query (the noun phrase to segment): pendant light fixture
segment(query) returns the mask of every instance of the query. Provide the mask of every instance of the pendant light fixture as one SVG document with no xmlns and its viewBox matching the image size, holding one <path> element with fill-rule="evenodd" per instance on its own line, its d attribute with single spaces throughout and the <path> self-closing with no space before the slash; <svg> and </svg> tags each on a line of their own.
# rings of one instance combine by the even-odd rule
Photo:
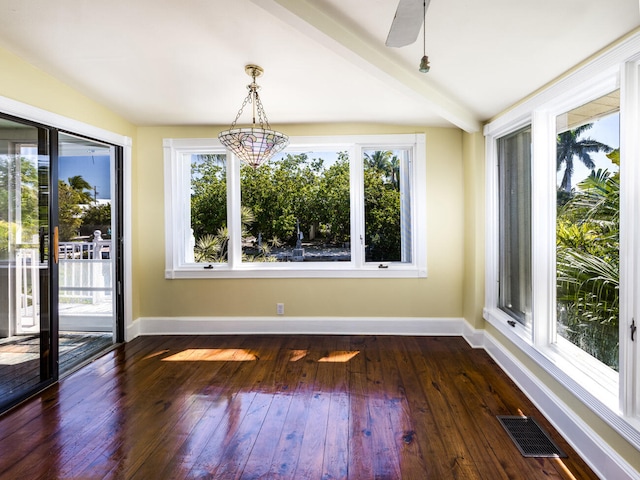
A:
<svg viewBox="0 0 640 480">
<path fill-rule="evenodd" d="M 420 62 L 419 69 L 420 73 L 425 73 L 429 72 L 430 68 L 428 57 L 426 54 L 426 0 L 423 0 L 423 12 L 424 16 L 423 31 L 423 56 Z"/>
<path fill-rule="evenodd" d="M 256 168 L 282 150 L 288 145 L 289 140 L 287 135 L 271 129 L 258 94 L 259 87 L 256 83 L 256 78 L 263 74 L 264 70 L 259 66 L 250 64 L 245 66 L 245 72 L 252 77 L 252 83 L 247 86 L 249 92 L 229 129 L 221 132 L 218 136 L 221 143 L 250 167 Z M 253 115 L 252 127 L 236 128 L 236 124 L 245 107 L 248 103 L 252 103 Z M 256 113 L 258 122 L 256 127 Z"/>
</svg>

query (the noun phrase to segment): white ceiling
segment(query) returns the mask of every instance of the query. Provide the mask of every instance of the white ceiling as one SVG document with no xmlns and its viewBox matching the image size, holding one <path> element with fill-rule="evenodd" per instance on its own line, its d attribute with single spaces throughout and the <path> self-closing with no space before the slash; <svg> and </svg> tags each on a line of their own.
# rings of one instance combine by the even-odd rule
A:
<svg viewBox="0 0 640 480">
<path fill-rule="evenodd" d="M 431 0 L 426 19 L 426 43 L 432 71 L 423 75 L 416 70 L 423 52 L 422 33 L 415 44 L 395 50 L 384 46 L 398 0 L 55 0 L 0 0 L 0 45 L 139 125 L 225 125 L 231 123 L 243 100 L 250 78 L 244 73 L 244 64 L 255 63 L 266 69 L 258 81 L 262 100 L 271 124 L 323 122 L 368 122 L 412 125 L 457 126 L 467 130 L 478 129 L 480 124 L 640 25 L 639 0 Z M 239 123 L 251 122 L 247 114 Z"/>
</svg>

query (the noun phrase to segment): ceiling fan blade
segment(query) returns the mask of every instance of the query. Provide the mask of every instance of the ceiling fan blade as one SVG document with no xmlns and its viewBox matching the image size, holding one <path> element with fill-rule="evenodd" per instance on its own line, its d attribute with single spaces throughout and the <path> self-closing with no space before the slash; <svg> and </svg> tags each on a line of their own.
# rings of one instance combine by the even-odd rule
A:
<svg viewBox="0 0 640 480">
<path fill-rule="evenodd" d="M 425 9 L 429 6 L 430 0 L 399 0 L 398 6 L 387 38 L 385 45 L 389 47 L 401 47 L 411 44 L 415 42 L 419 33 L 424 20 L 424 16 Z"/>
</svg>

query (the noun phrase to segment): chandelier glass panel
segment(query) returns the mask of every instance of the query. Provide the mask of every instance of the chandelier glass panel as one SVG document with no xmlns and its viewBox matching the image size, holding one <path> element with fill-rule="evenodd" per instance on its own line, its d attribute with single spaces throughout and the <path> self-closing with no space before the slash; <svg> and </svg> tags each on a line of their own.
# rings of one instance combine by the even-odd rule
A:
<svg viewBox="0 0 640 480">
<path fill-rule="evenodd" d="M 282 150 L 288 145 L 289 140 L 287 135 L 271 129 L 258 93 L 259 87 L 256 83 L 255 79 L 263 73 L 263 69 L 256 65 L 245 65 L 245 72 L 252 77 L 252 83 L 247 86 L 249 92 L 229 129 L 221 132 L 218 136 L 221 143 L 244 162 L 252 167 L 256 168 Z M 236 128 L 236 124 L 248 102 L 252 104 L 253 116 L 252 127 Z M 258 123 L 256 127 L 256 118 Z"/>
</svg>

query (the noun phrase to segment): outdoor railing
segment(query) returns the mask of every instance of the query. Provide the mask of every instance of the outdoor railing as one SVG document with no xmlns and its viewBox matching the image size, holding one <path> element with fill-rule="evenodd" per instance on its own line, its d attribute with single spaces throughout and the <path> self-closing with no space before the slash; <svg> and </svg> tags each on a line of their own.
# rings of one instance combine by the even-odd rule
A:
<svg viewBox="0 0 640 480">
<path fill-rule="evenodd" d="M 99 240 L 91 242 L 59 242 L 59 303 L 72 307 L 68 312 L 73 312 L 74 306 L 91 306 L 91 311 L 100 312 L 106 309 L 98 307 L 100 305 L 104 307 L 111 304 L 113 284 L 112 279 L 111 240 Z M 23 333 L 39 329 L 39 318 L 40 312 L 38 287 L 39 283 L 39 250 L 31 245 L 17 248 L 15 267 L 16 322 L 15 329 L 16 333 Z"/>
<path fill-rule="evenodd" d="M 112 263 L 110 259 L 111 243 L 109 239 L 92 242 L 60 242 L 59 247 L 59 299 L 60 303 L 96 304 L 111 300 L 112 282 Z"/>
</svg>

